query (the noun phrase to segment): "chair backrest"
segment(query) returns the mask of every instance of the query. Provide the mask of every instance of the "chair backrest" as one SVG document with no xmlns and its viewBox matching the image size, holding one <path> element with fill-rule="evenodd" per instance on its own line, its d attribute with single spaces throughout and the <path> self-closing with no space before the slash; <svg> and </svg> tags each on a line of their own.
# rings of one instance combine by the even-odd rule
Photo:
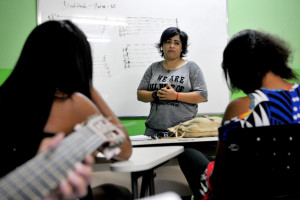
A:
<svg viewBox="0 0 300 200">
<path fill-rule="evenodd" d="M 288 199 L 300 196 L 300 124 L 287 124 L 285 125 L 279 125 L 229 130 L 227 134 L 228 140 L 224 142 L 225 146 L 224 159 L 220 159 L 216 158 L 213 181 L 215 188 L 215 194 L 218 199 Z"/>
</svg>

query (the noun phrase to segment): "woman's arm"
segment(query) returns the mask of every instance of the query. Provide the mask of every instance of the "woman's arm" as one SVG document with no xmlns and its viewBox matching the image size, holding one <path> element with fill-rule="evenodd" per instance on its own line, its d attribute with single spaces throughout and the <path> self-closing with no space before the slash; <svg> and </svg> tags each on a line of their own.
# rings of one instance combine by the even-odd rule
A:
<svg viewBox="0 0 300 200">
<path fill-rule="evenodd" d="M 226 109 L 222 120 L 222 124 L 227 121 L 244 113 L 247 112 L 251 105 L 251 99 L 247 96 L 245 97 L 243 97 L 236 99 L 230 103 L 229 104 Z M 222 143 L 222 141 L 219 141 L 218 144 L 216 152 L 216 157 L 219 157 L 217 158 L 221 159 L 225 156 L 223 154 L 224 150 L 224 146 Z"/>
<path fill-rule="evenodd" d="M 154 99 L 152 95 L 154 91 L 149 91 L 149 85 L 152 75 L 153 66 L 154 67 L 156 66 L 152 64 L 145 72 L 141 81 L 138 87 L 137 92 L 137 97 L 138 101 L 144 102 L 147 103 L 153 101 L 154 101 Z"/>
<path fill-rule="evenodd" d="M 59 187 L 52 191 L 50 193 L 44 200 L 68 199 L 76 199 L 82 197 L 83 197 L 88 193 L 87 188 L 87 187 L 91 180 L 92 174 L 92 165 L 94 162 L 94 160 L 92 156 L 86 156 L 85 160 L 81 164 L 81 162 L 77 163 L 73 171 L 69 173 L 67 178 L 63 179 L 59 186 Z M 60 133 L 62 134 L 58 134 L 55 136 L 50 138 L 46 138 L 42 140 L 39 148 L 38 153 L 40 153 L 48 150 L 55 147 L 63 140 L 64 136 L 64 134 Z"/>
<path fill-rule="evenodd" d="M 245 97 L 243 97 L 236 99 L 230 103 L 227 107 L 225 111 L 224 116 L 222 120 L 222 124 L 224 124 L 224 122 L 229 120 L 242 114 L 246 112 L 250 108 L 251 104 L 251 99 L 247 96 Z M 218 163 L 222 163 L 226 161 L 226 152 L 225 145 L 222 141 L 218 141 L 218 143 L 216 151 L 216 156 L 214 170 L 212 174 L 211 175 L 211 181 L 212 185 L 214 185 L 215 177 L 219 175 L 217 175 L 218 172 L 218 168 L 221 167 Z"/>
<path fill-rule="evenodd" d="M 100 111 L 105 117 L 109 119 L 109 121 L 116 125 L 119 128 L 123 131 L 126 137 L 126 141 L 120 146 L 121 152 L 116 156 L 113 158 L 120 160 L 127 159 L 131 156 L 132 152 L 132 147 L 130 139 L 128 134 L 126 130 L 122 124 L 119 119 L 112 111 L 101 96 L 92 86 L 91 91 L 91 99 L 96 106 L 97 106 Z"/>
<path fill-rule="evenodd" d="M 226 121 L 227 121 L 244 113 L 248 111 L 251 105 L 251 100 L 249 96 L 244 97 L 238 98 L 229 103 L 225 111 L 224 116 L 222 120 L 222 124 Z"/>
<path fill-rule="evenodd" d="M 154 91 L 141 90 L 137 90 L 137 99 L 140 101 L 145 102 L 149 102 L 154 101 L 153 94 Z"/>
<path fill-rule="evenodd" d="M 158 91 L 158 94 L 157 94 L 160 100 L 175 100 L 187 103 L 190 103 L 195 104 L 207 101 L 206 99 L 196 92 L 176 92 L 168 82 L 167 86 Z"/>
</svg>

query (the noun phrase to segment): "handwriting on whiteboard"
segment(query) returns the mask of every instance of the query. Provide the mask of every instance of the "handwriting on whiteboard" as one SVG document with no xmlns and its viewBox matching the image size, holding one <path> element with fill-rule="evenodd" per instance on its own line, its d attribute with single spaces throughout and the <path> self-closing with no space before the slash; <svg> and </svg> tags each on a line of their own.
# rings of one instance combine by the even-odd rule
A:
<svg viewBox="0 0 300 200">
<path fill-rule="evenodd" d="M 106 16 L 100 17 L 87 18 L 78 16 L 67 16 L 54 13 L 48 14 L 48 19 L 53 20 L 58 20 L 69 19 L 79 26 L 86 34 L 90 42 L 94 56 L 93 55 L 94 77 L 101 78 L 109 78 L 113 77 L 115 73 L 119 73 L 120 68 L 128 70 L 139 70 L 144 71 L 153 62 L 162 59 L 155 45 L 158 41 L 163 30 L 167 27 L 174 26 L 178 26 L 178 19 L 174 18 L 135 17 L 129 17 L 119 18 Z M 68 3 L 64 0 L 64 5 L 68 7 L 92 8 L 93 3 Z M 116 59 L 120 61 L 119 70 L 112 70 L 117 67 L 112 65 L 112 63 L 116 63 Z M 119 56 L 115 56 L 113 59 L 108 56 L 112 52 L 116 55 L 120 52 Z M 157 38 L 157 41 L 147 41 L 146 37 L 152 35 L 147 38 Z M 112 48 L 115 50 L 110 50 Z"/>
<path fill-rule="evenodd" d="M 104 4 L 97 2 L 99 1 L 95 2 L 75 2 L 63 1 L 63 3 L 64 7 L 69 8 L 73 8 L 90 9 L 114 9 L 116 8 L 116 4 L 102 3 Z"/>
</svg>

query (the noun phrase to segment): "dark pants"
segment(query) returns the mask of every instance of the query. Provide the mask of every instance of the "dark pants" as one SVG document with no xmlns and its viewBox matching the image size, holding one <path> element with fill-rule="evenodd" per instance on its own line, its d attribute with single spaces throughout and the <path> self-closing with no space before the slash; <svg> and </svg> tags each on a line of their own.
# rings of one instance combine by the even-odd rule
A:
<svg viewBox="0 0 300 200">
<path fill-rule="evenodd" d="M 84 197 L 80 198 L 80 200 L 94 200 L 91 187 L 92 186 L 88 185 L 88 194 Z"/>
<path fill-rule="evenodd" d="M 179 165 L 186 178 L 189 185 L 194 195 L 194 200 L 199 200 L 203 198 L 199 190 L 200 186 L 200 179 L 201 175 L 207 167 L 210 161 L 214 160 L 214 158 L 205 155 L 199 151 L 195 149 L 190 148 L 186 148 L 183 153 L 178 156 L 178 159 Z"/>
<path fill-rule="evenodd" d="M 94 200 L 132 200 L 132 195 L 130 191 L 126 188 L 122 186 L 108 183 L 109 184 L 103 184 L 93 188 L 93 190 L 92 188 Z"/>
</svg>

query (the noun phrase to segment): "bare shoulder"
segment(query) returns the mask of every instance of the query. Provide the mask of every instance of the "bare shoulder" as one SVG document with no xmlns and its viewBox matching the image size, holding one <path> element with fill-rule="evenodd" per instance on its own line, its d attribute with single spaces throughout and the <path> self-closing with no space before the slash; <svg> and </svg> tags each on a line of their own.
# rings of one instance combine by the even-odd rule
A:
<svg viewBox="0 0 300 200">
<path fill-rule="evenodd" d="M 73 93 L 70 99 L 76 103 L 81 103 L 89 105 L 87 104 L 93 104 L 91 100 L 86 96 L 83 94 L 79 92 L 74 92 L 76 93 Z"/>
<path fill-rule="evenodd" d="M 223 122 L 231 119 L 244 113 L 248 110 L 251 105 L 251 99 L 247 96 L 245 97 L 238 98 L 229 103 L 229 104 L 226 109 L 225 114 L 224 112 Z"/>
<path fill-rule="evenodd" d="M 58 98 L 54 100 L 50 113 L 48 120 L 43 130 L 46 132 L 56 133 L 61 131 L 67 134 L 72 132 L 73 128 L 76 124 L 80 123 L 86 120 L 89 116 L 100 113 L 99 109 L 96 106 L 89 98 L 84 95 L 80 93 L 74 93 L 71 97 L 62 99 Z"/>
<path fill-rule="evenodd" d="M 79 114 L 81 113 L 84 115 L 89 116 L 96 113 L 99 113 L 99 111 L 96 105 L 87 97 L 81 93 L 77 92 L 73 94 L 70 99 L 72 106 L 73 110 L 74 108 L 73 112 L 75 112 Z"/>
</svg>

